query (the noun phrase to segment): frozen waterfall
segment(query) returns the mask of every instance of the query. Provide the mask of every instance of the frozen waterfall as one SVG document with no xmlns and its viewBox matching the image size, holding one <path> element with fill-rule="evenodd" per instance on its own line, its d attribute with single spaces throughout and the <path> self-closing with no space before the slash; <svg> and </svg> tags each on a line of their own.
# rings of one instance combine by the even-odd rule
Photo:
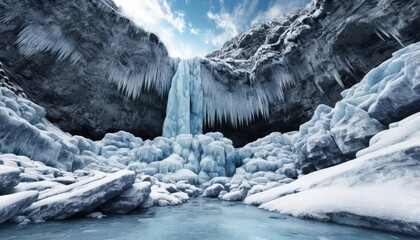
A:
<svg viewBox="0 0 420 240">
<path fill-rule="evenodd" d="M 186 59 L 179 62 L 177 70 L 172 80 L 171 87 L 169 93 L 166 114 L 166 118 L 163 127 L 163 136 L 168 137 L 174 137 L 180 134 L 190 134 L 195 135 L 203 133 L 203 92 L 201 84 L 201 63 L 199 58 L 194 58 L 192 59 Z"/>
</svg>

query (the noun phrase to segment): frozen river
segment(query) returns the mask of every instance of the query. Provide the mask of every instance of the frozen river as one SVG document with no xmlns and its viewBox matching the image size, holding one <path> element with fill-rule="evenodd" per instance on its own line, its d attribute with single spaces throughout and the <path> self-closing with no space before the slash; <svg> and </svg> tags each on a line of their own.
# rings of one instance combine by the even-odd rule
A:
<svg viewBox="0 0 420 240">
<path fill-rule="evenodd" d="M 358 240 L 415 239 L 409 237 L 396 234 L 380 232 L 376 231 L 308 220 L 304 220 L 265 211 L 252 206 L 248 206 L 237 203 L 223 202 L 199 198 L 180 206 L 148 209 L 136 214 L 115 216 L 102 219 L 80 219 L 60 221 L 53 221 L 44 223 L 19 226 L 15 224 L 0 224 L 0 240 L 42 240 L 46 239 L 57 240 L 75 239 L 80 240 L 105 240 L 109 239 L 140 240 L 159 240 L 163 239 L 178 240 L 192 240 L 217 239 L 242 240 L 251 239 L 258 240 L 271 239 L 275 240 L 290 239 L 306 239 L 329 240 L 335 239 Z"/>
</svg>

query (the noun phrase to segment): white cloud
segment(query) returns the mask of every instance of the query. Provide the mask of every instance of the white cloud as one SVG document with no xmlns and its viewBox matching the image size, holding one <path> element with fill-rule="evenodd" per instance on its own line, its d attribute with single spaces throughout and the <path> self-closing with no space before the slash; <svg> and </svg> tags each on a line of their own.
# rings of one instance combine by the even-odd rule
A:
<svg viewBox="0 0 420 240">
<path fill-rule="evenodd" d="M 183 49 L 179 41 L 174 41 L 176 33 L 184 33 L 187 28 L 184 13 L 177 11 L 173 11 L 167 0 L 114 0 L 117 6 L 122 10 L 123 14 L 127 16 L 139 26 L 145 30 L 157 34 L 162 42 L 164 43 L 172 57 L 187 57 L 184 53 L 188 53 L 189 49 Z"/>
<path fill-rule="evenodd" d="M 185 24 L 184 15 L 182 12 L 172 11 L 169 4 L 168 4 L 167 0 L 113 0 L 122 9 L 125 14 L 131 18 L 137 23 L 141 25 L 146 27 L 150 25 L 154 26 L 163 22 L 170 25 L 174 28 L 180 32 L 183 32 L 185 28 Z"/>
<path fill-rule="evenodd" d="M 188 27 L 189 25 L 189 32 L 194 35 L 199 35 L 200 34 L 200 30 L 196 28 L 193 27 L 191 23 L 189 23 Z"/>
<path fill-rule="evenodd" d="M 259 23 L 261 23 L 268 20 L 273 19 L 282 15 L 284 14 L 282 6 L 280 3 L 275 3 L 277 4 L 272 5 L 267 11 L 259 12 L 257 16 L 252 20 L 252 24 Z"/>
<path fill-rule="evenodd" d="M 220 12 L 215 13 L 210 11 L 207 13 L 207 17 L 216 24 L 216 28 L 220 31 L 217 33 L 213 30 L 207 30 L 205 34 L 205 41 L 207 44 L 211 44 L 215 46 L 221 46 L 225 42 L 230 39 L 236 36 L 243 30 L 247 27 L 249 22 L 249 18 L 252 14 L 256 8 L 259 0 L 246 0 L 236 5 L 234 9 L 230 12 L 225 10 L 223 0 L 220 0 L 220 4 L 221 8 Z"/>
</svg>

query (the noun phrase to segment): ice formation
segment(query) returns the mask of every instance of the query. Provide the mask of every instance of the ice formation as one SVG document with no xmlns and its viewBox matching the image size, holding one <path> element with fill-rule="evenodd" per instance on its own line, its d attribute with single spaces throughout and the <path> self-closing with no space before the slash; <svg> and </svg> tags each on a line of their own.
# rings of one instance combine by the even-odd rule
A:
<svg viewBox="0 0 420 240">
<path fill-rule="evenodd" d="M 178 65 L 178 67 L 174 77 L 173 76 L 171 87 L 169 93 L 167 106 L 166 117 L 163 127 L 163 136 L 168 138 L 177 136 L 181 134 L 190 134 L 195 135 L 203 133 L 203 92 L 201 82 L 201 61 L 197 58 L 193 59 L 181 60 Z"/>
<path fill-rule="evenodd" d="M 0 87 L 0 190 L 1 204 L 7 212 L 0 222 L 5 221 L 19 213 L 32 220 L 63 219 L 79 214 L 88 215 L 99 209 L 106 213 L 127 213 L 144 207 L 177 205 L 199 195 L 230 201 L 243 201 L 248 204 L 263 204 L 261 208 L 299 216 L 369 226 L 376 222 L 380 227 L 419 235 L 420 220 L 418 216 L 419 166 L 418 160 L 420 145 L 419 139 L 420 83 L 420 43 L 411 45 L 395 53 L 392 58 L 371 71 L 360 83 L 342 93 L 343 99 L 333 107 L 319 105 L 311 119 L 300 127 L 299 132 L 273 133 L 236 150 L 231 141 L 218 132 L 203 134 L 203 122 L 212 126 L 219 122 L 231 121 L 232 125 L 245 124 L 260 116 L 268 116 L 270 104 L 284 99 L 288 89 L 314 72 L 309 63 L 298 64 L 295 69 L 283 68 L 291 63 L 269 54 L 278 43 L 272 43 L 255 50 L 259 57 L 250 71 L 237 70 L 235 61 L 216 59 L 171 60 L 177 67 L 170 87 L 163 136 L 145 140 L 123 131 L 106 134 L 102 140 L 96 141 L 64 133 L 46 120 L 44 109 L 5 87 Z M 59 37 L 61 29 L 52 27 L 51 33 L 31 25 L 24 28 L 18 42 L 20 52 L 29 56 L 40 51 L 56 53 L 61 61 L 68 58 L 76 63 L 81 60 L 75 47 Z M 157 65 L 150 64 L 145 72 L 134 71 L 135 61 L 126 64 L 122 61 L 110 65 L 109 79 L 129 96 L 137 98 L 142 90 L 156 88 L 164 96 L 168 81 L 156 82 L 160 74 Z M 287 51 L 296 47 L 295 36 L 309 29 L 303 22 L 307 17 L 298 18 L 294 28 L 281 33 Z M 340 86 L 345 86 L 333 63 L 328 72 Z M 263 70 L 274 79 L 263 81 L 257 79 Z M 153 53 L 163 54 L 159 41 L 150 35 L 156 43 Z M 256 69 L 266 65 L 267 61 L 277 68 Z M 387 36 L 399 37 L 392 28 Z M 234 78 L 226 81 L 225 75 L 234 74 Z M 323 13 L 311 13 L 311 20 Z M 314 87 L 322 88 L 315 79 Z M 309 54 L 304 57 L 311 59 L 316 57 Z M 119 56 L 117 47 L 114 54 Z"/>
<path fill-rule="evenodd" d="M 66 39 L 58 26 L 54 25 L 50 25 L 46 26 L 28 26 L 23 29 L 19 34 L 18 38 L 17 43 L 19 47 L 19 51 L 26 56 L 30 56 L 44 51 L 46 52 L 50 52 L 57 55 L 57 56 L 60 61 L 68 58 L 74 64 L 78 63 L 83 59 L 83 55 L 79 52 L 74 44 Z"/>
</svg>

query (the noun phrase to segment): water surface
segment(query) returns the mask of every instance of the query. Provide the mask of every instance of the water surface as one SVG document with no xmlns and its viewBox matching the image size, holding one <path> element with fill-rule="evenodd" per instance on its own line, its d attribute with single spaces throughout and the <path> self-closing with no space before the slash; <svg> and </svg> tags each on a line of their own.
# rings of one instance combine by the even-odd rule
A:
<svg viewBox="0 0 420 240">
<path fill-rule="evenodd" d="M 309 220 L 304 220 L 265 211 L 252 206 L 247 206 L 240 203 L 233 203 L 199 198 L 193 200 L 189 203 L 173 207 L 154 207 L 135 214 L 114 216 L 103 219 L 80 219 L 60 221 L 51 221 L 43 223 L 20 226 L 13 224 L 0 224 L 0 240 L 48 240 L 112 240 L 159 240 L 163 239 L 178 240 L 195 240 L 214 239 L 245 240 L 249 239 L 256 240 L 310 239 L 323 240 L 362 240 L 415 239 L 408 236 L 340 225 Z"/>
</svg>

